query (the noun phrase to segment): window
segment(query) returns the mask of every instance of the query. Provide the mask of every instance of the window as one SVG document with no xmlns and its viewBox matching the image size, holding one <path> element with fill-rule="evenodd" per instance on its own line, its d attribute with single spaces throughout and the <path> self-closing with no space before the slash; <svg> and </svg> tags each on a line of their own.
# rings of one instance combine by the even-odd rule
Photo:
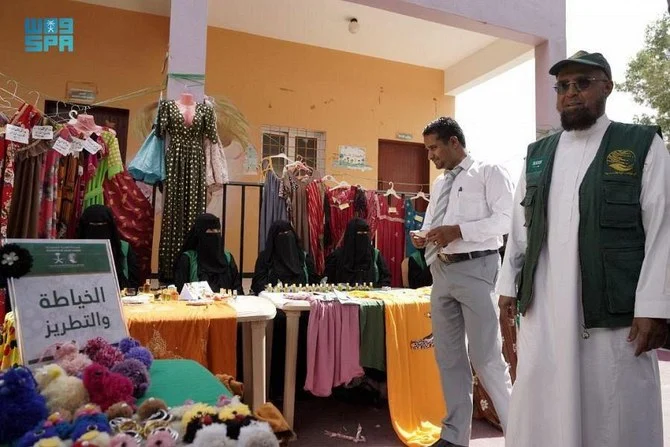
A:
<svg viewBox="0 0 670 447">
<path fill-rule="evenodd" d="M 295 137 L 295 151 L 296 157 L 301 156 L 303 161 L 310 167 L 316 167 L 318 163 L 317 150 L 317 138 L 309 137 L 299 137 Z"/>
<path fill-rule="evenodd" d="M 326 136 L 325 132 L 321 132 L 304 129 L 275 126 L 262 126 L 262 147 L 263 157 L 285 153 L 291 160 L 295 160 L 299 155 L 307 165 L 322 172 L 325 172 L 325 162 Z M 272 159 L 273 170 L 280 176 L 285 164 L 285 160 L 280 158 Z"/>
<path fill-rule="evenodd" d="M 268 132 L 263 134 L 263 139 L 262 143 L 263 151 L 263 157 L 278 155 L 283 153 L 288 155 L 287 152 L 287 143 L 288 135 L 285 133 L 272 133 Z M 281 158 L 274 158 L 272 161 L 274 171 L 278 173 L 282 173 L 286 160 Z"/>
</svg>

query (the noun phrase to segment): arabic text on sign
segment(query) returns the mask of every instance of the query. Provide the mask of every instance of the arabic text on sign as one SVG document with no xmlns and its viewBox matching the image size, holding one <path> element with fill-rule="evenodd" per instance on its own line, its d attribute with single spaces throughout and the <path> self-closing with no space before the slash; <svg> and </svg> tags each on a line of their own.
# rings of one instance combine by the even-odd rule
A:
<svg viewBox="0 0 670 447">
<path fill-rule="evenodd" d="M 32 129 L 32 137 L 36 139 L 53 140 L 53 126 L 34 126 Z"/>
<path fill-rule="evenodd" d="M 29 142 L 30 131 L 25 128 L 9 124 L 5 128 L 5 140 L 26 144 L 30 143 Z"/>
<path fill-rule="evenodd" d="M 102 146 L 93 140 L 89 137 L 84 142 L 84 149 L 88 151 L 89 153 L 94 154 L 101 150 Z"/>
<path fill-rule="evenodd" d="M 75 296 L 73 289 L 70 289 L 69 297 L 65 295 L 59 296 L 56 290 L 52 290 L 53 300 L 50 300 L 48 293 L 39 294 L 41 298 L 39 302 L 40 307 L 47 309 L 74 306 L 84 306 L 88 304 L 95 304 L 106 301 L 103 287 L 94 287 L 95 298 L 86 289 L 84 294 Z"/>
<path fill-rule="evenodd" d="M 83 329 L 94 328 L 108 329 L 112 326 L 108 316 L 101 316 L 99 312 L 91 312 L 90 314 L 84 315 L 83 320 L 73 318 L 71 314 L 68 317 L 68 321 L 61 322 L 59 326 L 58 322 L 51 324 L 49 320 L 46 321 L 46 325 L 47 333 L 45 337 L 47 339 L 53 336 L 63 337 L 70 332 Z"/>
<path fill-rule="evenodd" d="M 84 147 L 84 140 L 78 138 L 72 137 L 72 141 L 71 150 L 74 153 L 78 153 L 82 151 Z"/>
<path fill-rule="evenodd" d="M 66 156 L 70 153 L 71 147 L 71 143 L 70 143 L 61 137 L 58 137 L 54 144 L 53 144 L 52 148 L 62 155 Z"/>
</svg>

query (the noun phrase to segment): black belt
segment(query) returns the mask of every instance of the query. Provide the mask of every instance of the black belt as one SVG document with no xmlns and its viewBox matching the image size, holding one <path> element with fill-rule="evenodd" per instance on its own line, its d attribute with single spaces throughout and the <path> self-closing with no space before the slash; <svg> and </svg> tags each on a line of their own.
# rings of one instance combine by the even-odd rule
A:
<svg viewBox="0 0 670 447">
<path fill-rule="evenodd" d="M 466 253 L 447 254 L 441 253 L 438 254 L 438 259 L 443 262 L 447 264 L 451 264 L 455 263 L 474 259 L 498 253 L 498 250 L 485 250 L 481 251 L 477 251 Z"/>
</svg>

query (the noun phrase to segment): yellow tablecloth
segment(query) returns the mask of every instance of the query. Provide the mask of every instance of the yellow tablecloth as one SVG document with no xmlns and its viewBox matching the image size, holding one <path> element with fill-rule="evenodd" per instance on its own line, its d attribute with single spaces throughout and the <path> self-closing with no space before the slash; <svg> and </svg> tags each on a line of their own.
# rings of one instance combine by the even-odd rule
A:
<svg viewBox="0 0 670 447">
<path fill-rule="evenodd" d="M 227 304 L 219 302 L 202 306 L 192 306 L 183 301 L 168 301 L 137 305 L 123 305 L 124 314 L 131 336 L 139 340 L 143 346 L 148 347 L 156 359 L 189 359 L 197 361 L 215 374 L 225 374 L 236 376 L 236 352 L 237 320 L 235 310 Z"/>
</svg>

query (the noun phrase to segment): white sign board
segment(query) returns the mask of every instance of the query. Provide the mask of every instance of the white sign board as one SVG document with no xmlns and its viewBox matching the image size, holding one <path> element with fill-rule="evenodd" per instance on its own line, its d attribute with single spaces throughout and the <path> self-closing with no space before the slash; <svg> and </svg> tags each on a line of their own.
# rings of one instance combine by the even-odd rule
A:
<svg viewBox="0 0 670 447">
<path fill-rule="evenodd" d="M 9 293 L 15 315 L 18 341 L 22 364 L 32 366 L 40 362 L 47 349 L 56 343 L 74 340 L 82 347 L 89 339 L 101 337 L 113 344 L 128 336 L 127 328 L 124 320 L 118 284 L 109 242 L 100 240 L 56 240 L 8 239 L 6 243 L 14 243 L 28 250 L 33 258 L 33 266 L 30 272 L 21 278 L 9 280 Z"/>
</svg>

